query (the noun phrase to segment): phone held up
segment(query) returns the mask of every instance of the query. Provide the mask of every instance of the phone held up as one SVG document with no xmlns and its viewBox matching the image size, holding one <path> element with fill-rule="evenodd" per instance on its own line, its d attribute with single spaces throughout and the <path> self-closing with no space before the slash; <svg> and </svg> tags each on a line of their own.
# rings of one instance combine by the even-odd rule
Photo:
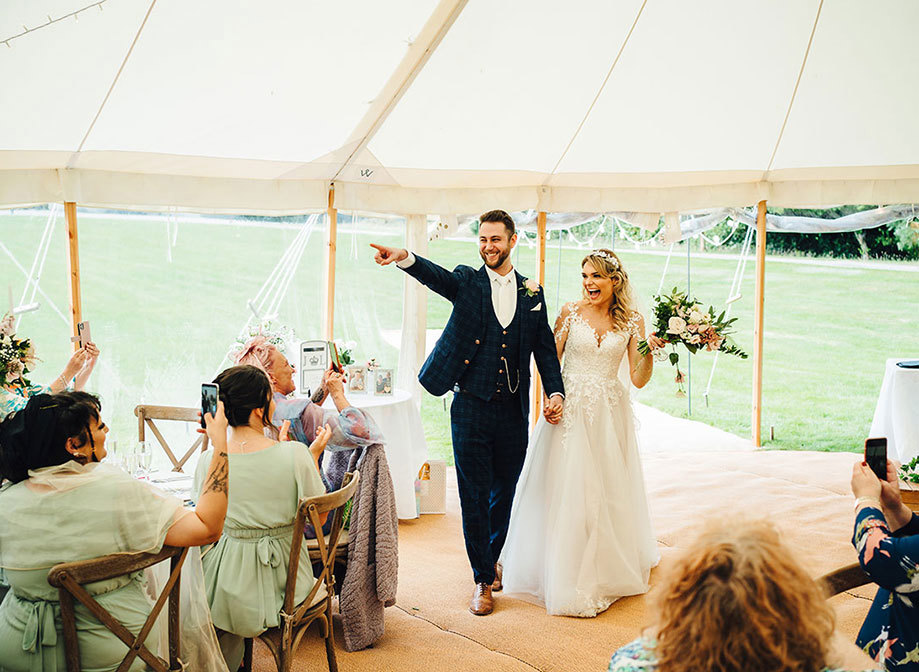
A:
<svg viewBox="0 0 919 672">
<path fill-rule="evenodd" d="M 209 412 L 214 418 L 217 412 L 219 392 L 219 386 L 215 383 L 202 383 L 201 388 L 201 427 L 206 429 L 205 416 Z"/>
<path fill-rule="evenodd" d="M 887 481 L 887 438 L 868 438 L 865 442 L 865 462 L 880 480 Z"/>
<path fill-rule="evenodd" d="M 89 321 L 82 321 L 77 324 L 77 328 L 79 347 L 84 347 L 87 343 L 91 342 L 90 326 Z"/>
<path fill-rule="evenodd" d="M 344 368 L 341 362 L 339 353 L 336 344 L 331 341 L 328 343 L 331 355 L 331 368 L 336 372 L 340 374 L 344 374 Z"/>
</svg>

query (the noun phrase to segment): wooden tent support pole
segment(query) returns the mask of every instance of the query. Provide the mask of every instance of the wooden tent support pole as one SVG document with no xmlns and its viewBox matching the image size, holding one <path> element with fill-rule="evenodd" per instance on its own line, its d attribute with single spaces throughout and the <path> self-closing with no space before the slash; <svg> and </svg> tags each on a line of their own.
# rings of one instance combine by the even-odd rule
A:
<svg viewBox="0 0 919 672">
<path fill-rule="evenodd" d="M 538 252 L 537 280 L 540 286 L 544 286 L 545 280 L 546 250 L 547 235 L 546 222 L 546 212 L 540 211 L 537 216 Z M 542 410 L 542 388 L 541 379 L 538 372 L 534 368 L 532 398 L 531 409 L 531 424 L 534 428 Z"/>
<path fill-rule="evenodd" d="M 323 319 L 322 328 L 323 337 L 327 340 L 333 340 L 334 323 L 335 273 L 337 230 L 337 211 L 334 206 L 334 184 L 329 190 L 327 214 L 328 218 L 328 228 L 326 234 L 326 246 L 324 264 L 324 286 L 322 315 Z"/>
<path fill-rule="evenodd" d="M 752 428 L 752 438 L 755 447 L 761 447 L 762 395 L 762 382 L 764 331 L 764 292 L 765 270 L 766 240 L 766 200 L 758 202 L 757 210 L 756 231 L 756 258 L 754 316 L 753 371 Z"/>
<path fill-rule="evenodd" d="M 70 298 L 70 311 L 72 334 L 75 338 L 78 337 L 77 324 L 82 321 L 81 289 L 77 219 L 75 202 L 65 202 L 64 207 L 68 240 L 68 283 Z M 74 350 L 79 349 L 79 343 L 76 339 L 73 343 Z"/>
</svg>

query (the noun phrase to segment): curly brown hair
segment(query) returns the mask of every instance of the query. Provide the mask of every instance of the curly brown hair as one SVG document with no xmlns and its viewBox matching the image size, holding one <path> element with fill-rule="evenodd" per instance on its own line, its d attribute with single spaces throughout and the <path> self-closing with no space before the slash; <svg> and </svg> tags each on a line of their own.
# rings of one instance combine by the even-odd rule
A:
<svg viewBox="0 0 919 672">
<path fill-rule="evenodd" d="M 629 277 L 617 255 L 610 250 L 603 248 L 593 251 L 582 259 L 582 268 L 588 261 L 600 275 L 610 278 L 615 284 L 612 300 L 610 304 L 609 313 L 614 329 L 626 330 L 629 322 L 635 316 L 634 301 Z M 583 298 L 587 298 L 586 290 L 582 290 Z M 615 262 L 610 261 L 611 257 Z"/>
<path fill-rule="evenodd" d="M 653 597 L 654 629 L 657 639 L 655 654 L 660 672 L 738 672 L 752 670 L 769 670 L 773 672 L 817 672 L 825 667 L 828 648 L 835 624 L 834 613 L 827 603 L 825 590 L 793 559 L 793 552 L 783 544 L 775 527 L 765 520 L 741 522 L 707 528 L 671 568 Z"/>
</svg>

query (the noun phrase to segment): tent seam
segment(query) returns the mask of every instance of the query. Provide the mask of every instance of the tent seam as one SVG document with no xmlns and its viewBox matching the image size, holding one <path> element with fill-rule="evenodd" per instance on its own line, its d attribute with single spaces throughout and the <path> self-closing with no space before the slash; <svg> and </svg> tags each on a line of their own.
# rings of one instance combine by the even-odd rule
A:
<svg viewBox="0 0 919 672">
<path fill-rule="evenodd" d="M 546 186 L 546 184 L 556 172 L 561 163 L 567 155 L 571 147 L 578 136 L 603 92 L 631 37 L 647 3 L 647 0 L 643 0 L 642 4 L 615 58 L 589 107 L 570 140 L 563 151 L 556 163 L 544 181 L 542 186 Z"/>
<path fill-rule="evenodd" d="M 451 11 L 446 16 L 429 43 L 425 47 L 415 64 L 407 74 L 390 99 L 370 126 L 367 131 L 344 162 L 338 169 L 332 178 L 332 182 L 338 179 L 342 172 L 349 167 L 354 159 L 371 141 L 401 99 L 408 90 L 415 79 L 429 61 L 452 27 L 467 4 L 469 0 L 459 0 Z"/>
<path fill-rule="evenodd" d="M 151 0 L 151 3 L 137 32 L 107 92 L 77 149 L 71 156 L 66 166 L 68 169 L 72 168 L 77 158 L 86 142 L 111 95 L 127 62 L 130 57 L 151 14 L 157 0 Z"/>
<path fill-rule="evenodd" d="M 784 134 L 803 75 L 821 14 L 824 0 L 820 0 L 812 29 L 802 62 L 782 125 L 766 170 L 763 175 L 763 180 L 768 182 L 768 174 L 772 169 L 778 149 L 783 138 Z"/>
</svg>

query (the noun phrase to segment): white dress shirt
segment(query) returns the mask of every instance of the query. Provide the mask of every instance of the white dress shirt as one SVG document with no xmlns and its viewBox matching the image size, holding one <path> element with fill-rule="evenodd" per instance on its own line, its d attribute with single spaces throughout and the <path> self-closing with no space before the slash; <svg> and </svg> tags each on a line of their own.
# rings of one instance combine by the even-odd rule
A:
<svg viewBox="0 0 919 672">
<path fill-rule="evenodd" d="M 502 327 L 505 328 L 513 321 L 517 305 L 516 275 L 512 270 L 502 277 L 486 265 L 485 269 L 490 281 L 493 307 L 497 318 Z"/>
</svg>

